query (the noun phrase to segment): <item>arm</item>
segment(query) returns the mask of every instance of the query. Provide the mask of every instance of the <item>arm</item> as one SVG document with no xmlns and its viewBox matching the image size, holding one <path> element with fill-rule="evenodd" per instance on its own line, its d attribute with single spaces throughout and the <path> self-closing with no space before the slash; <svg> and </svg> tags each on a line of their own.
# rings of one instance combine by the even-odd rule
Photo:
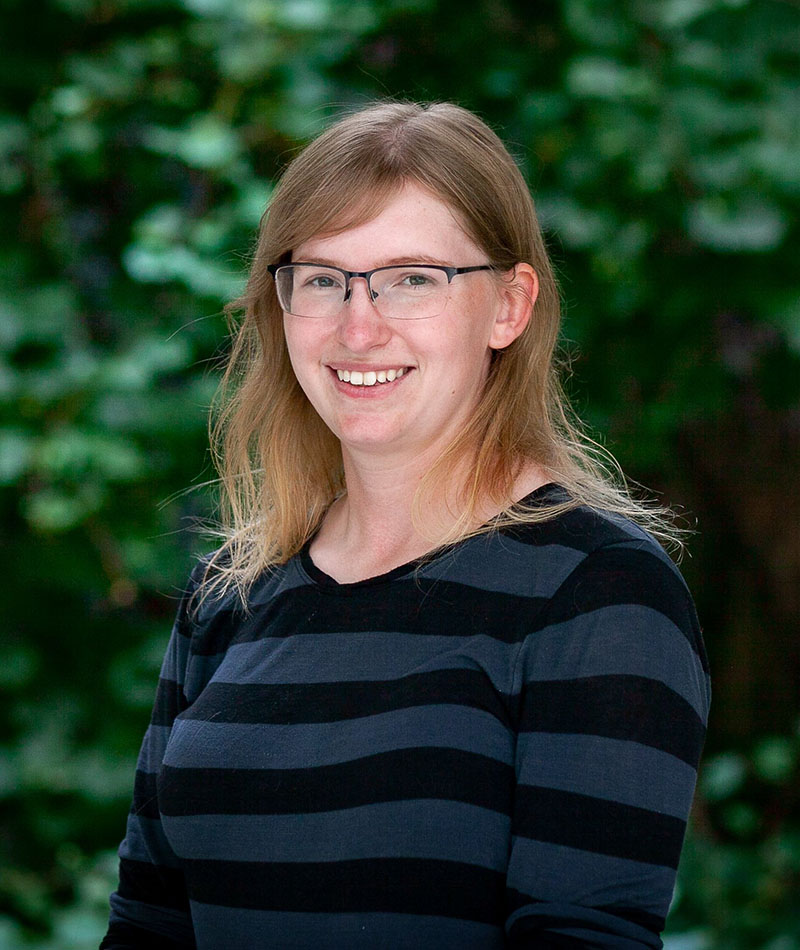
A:
<svg viewBox="0 0 800 950">
<path fill-rule="evenodd" d="M 120 885 L 110 899 L 111 911 L 108 931 L 101 945 L 101 950 L 191 950 L 195 944 L 184 880 L 178 861 L 163 833 L 157 802 L 156 782 L 174 717 L 187 706 L 183 688 L 191 641 L 190 625 L 187 616 L 188 605 L 194 585 L 190 583 L 190 589 L 183 595 L 162 667 L 150 724 L 145 735 L 137 765 L 133 803 L 128 819 L 126 836 L 120 847 Z"/>
<path fill-rule="evenodd" d="M 625 950 L 662 947 L 659 935 L 669 906 L 705 732 L 709 700 L 707 662 L 691 599 L 677 570 L 659 551 L 640 542 L 605 546 L 590 554 L 561 585 L 522 647 L 514 682 L 519 698 L 519 731 L 516 766 L 518 779 L 507 886 L 507 939 L 511 948 L 602 948 Z"/>
</svg>

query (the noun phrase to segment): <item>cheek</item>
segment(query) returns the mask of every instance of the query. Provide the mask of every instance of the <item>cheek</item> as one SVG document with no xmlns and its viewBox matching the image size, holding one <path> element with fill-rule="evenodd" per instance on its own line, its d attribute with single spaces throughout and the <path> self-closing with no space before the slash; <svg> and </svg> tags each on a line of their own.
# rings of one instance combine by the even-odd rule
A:
<svg viewBox="0 0 800 950">
<path fill-rule="evenodd" d="M 301 383 L 311 362 L 314 362 L 314 353 L 316 349 L 314 345 L 313 333 L 309 333 L 310 327 L 299 327 L 295 324 L 289 325 L 284 318 L 284 339 L 291 364 L 296 376 Z"/>
<path fill-rule="evenodd" d="M 478 372 L 488 370 L 491 351 L 489 344 L 491 333 L 491 327 L 485 316 L 467 313 L 461 313 L 461 320 L 449 324 L 447 335 L 447 354 L 452 363 L 465 373 L 472 375 Z"/>
</svg>

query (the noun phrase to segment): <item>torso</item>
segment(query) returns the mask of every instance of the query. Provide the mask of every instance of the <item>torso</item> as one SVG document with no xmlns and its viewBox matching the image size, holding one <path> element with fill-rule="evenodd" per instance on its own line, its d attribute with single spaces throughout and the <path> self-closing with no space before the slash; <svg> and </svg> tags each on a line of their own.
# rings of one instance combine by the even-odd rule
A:
<svg viewBox="0 0 800 950">
<path fill-rule="evenodd" d="M 486 950 L 503 948 L 504 903 L 515 783 L 515 676 L 520 648 L 540 602 L 533 594 L 557 587 L 584 553 L 565 550 L 560 562 L 545 552 L 546 572 L 537 567 L 543 555 L 537 548 L 485 535 L 457 545 L 429 562 L 411 563 L 362 582 L 342 584 L 324 573 L 307 548 L 259 588 L 247 619 L 215 615 L 211 629 L 233 634 L 224 652 L 195 665 L 198 674 L 211 672 L 204 662 L 220 663 L 212 678 L 175 723 L 157 784 L 164 831 L 185 868 L 199 950 L 234 944 L 251 948 L 276 946 L 419 947 Z"/>
</svg>

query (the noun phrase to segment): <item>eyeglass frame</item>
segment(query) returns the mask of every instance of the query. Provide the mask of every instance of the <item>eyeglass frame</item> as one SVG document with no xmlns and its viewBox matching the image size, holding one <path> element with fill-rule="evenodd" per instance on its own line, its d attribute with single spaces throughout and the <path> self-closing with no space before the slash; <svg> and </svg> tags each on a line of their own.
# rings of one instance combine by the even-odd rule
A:
<svg viewBox="0 0 800 950">
<path fill-rule="evenodd" d="M 419 267 L 438 270 L 446 273 L 448 285 L 452 283 L 454 277 L 463 274 L 480 271 L 497 269 L 494 265 L 489 264 L 460 267 L 419 262 L 413 262 L 385 265 L 363 272 L 351 271 L 332 265 L 306 261 L 293 261 L 285 263 L 268 265 L 267 270 L 274 279 L 277 293 L 277 272 L 285 267 L 303 266 L 322 267 L 328 270 L 334 270 L 344 275 L 345 279 L 344 295 L 341 302 L 343 307 L 349 300 L 352 290 L 350 283 L 352 278 L 364 278 L 366 283 L 370 301 L 374 305 L 375 301 L 379 295 L 371 288 L 371 279 L 374 274 L 384 270 L 395 269 L 406 267 Z M 301 314 L 292 314 L 290 310 L 286 312 L 293 316 L 299 316 L 305 319 L 322 319 L 317 317 L 306 317 Z"/>
</svg>

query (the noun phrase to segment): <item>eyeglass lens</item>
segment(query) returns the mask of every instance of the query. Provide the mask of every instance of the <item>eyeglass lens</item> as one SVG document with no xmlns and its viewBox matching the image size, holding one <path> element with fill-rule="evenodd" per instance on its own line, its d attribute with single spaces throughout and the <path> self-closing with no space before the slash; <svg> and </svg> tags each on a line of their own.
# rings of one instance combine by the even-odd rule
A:
<svg viewBox="0 0 800 950">
<path fill-rule="evenodd" d="M 370 280 L 371 297 L 378 311 L 387 318 L 402 319 L 418 319 L 437 315 L 446 305 L 450 290 L 446 272 L 440 269 L 414 265 L 403 265 L 382 268 L 372 274 Z M 357 289 L 353 278 L 348 289 L 345 274 L 335 269 L 311 264 L 299 264 L 280 267 L 276 275 L 278 297 L 283 310 L 294 315 L 319 318 L 333 316 L 340 312 L 347 298 Z"/>
</svg>

